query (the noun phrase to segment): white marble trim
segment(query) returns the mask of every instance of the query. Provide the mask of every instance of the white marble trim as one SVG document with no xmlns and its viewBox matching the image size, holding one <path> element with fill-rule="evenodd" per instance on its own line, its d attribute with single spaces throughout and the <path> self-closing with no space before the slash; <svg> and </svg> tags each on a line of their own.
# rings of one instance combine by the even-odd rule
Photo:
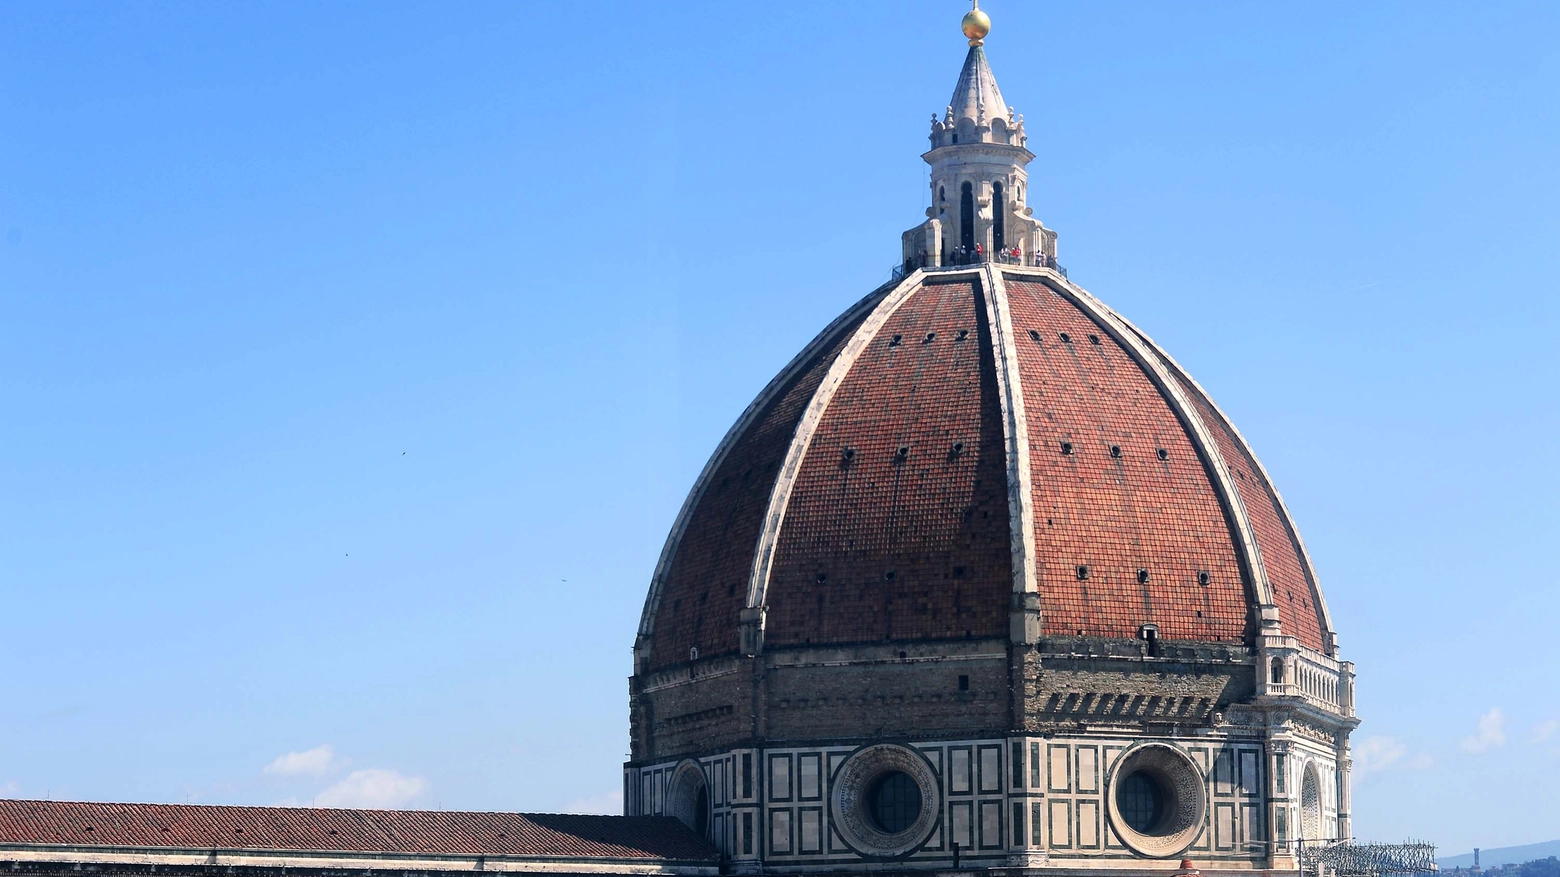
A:
<svg viewBox="0 0 1560 877">
<path fill-rule="evenodd" d="M 726 434 L 701 471 L 680 510 L 658 560 L 643 610 L 638 635 L 643 642 L 653 635 L 655 617 L 666 576 L 694 509 L 703 495 L 714 473 L 725 460 L 732 447 L 745 432 L 754 419 L 807 363 L 838 334 L 840 328 L 858 316 L 862 310 L 877 306 L 886 287 L 878 287 L 834 320 L 821 332 L 776 375 L 742 413 Z"/>
<path fill-rule="evenodd" d="M 987 266 L 987 320 L 992 332 L 994 361 L 1006 441 L 1010 532 L 1014 593 L 1039 593 L 1033 506 L 1034 500 L 1027 417 L 1023 396 L 1021 373 L 1017 357 L 1013 351 L 1014 336 L 1010 309 L 1000 270 Z"/>
<path fill-rule="evenodd" d="M 759 536 L 749 585 L 747 608 L 764 606 L 773 558 L 773 553 L 800 467 L 828 405 L 861 354 L 897 309 L 922 287 L 928 273 L 919 268 L 907 277 L 888 295 L 880 301 L 836 359 L 814 396 L 798 426 L 773 489 L 764 526 Z M 959 272 L 937 272 L 938 279 L 961 276 Z M 979 266 L 970 268 L 971 279 L 980 283 Z"/>
<path fill-rule="evenodd" d="M 1118 315 L 1119 319 L 1146 343 L 1183 379 L 1194 388 L 1240 444 L 1257 469 L 1267 488 L 1274 498 L 1281 513 L 1281 518 L 1290 536 L 1298 547 L 1312 595 L 1319 607 L 1330 652 L 1329 657 L 1336 657 L 1335 633 L 1330 613 L 1309 553 L 1283 498 L 1259 458 L 1234 423 L 1222 410 L 1210 394 L 1158 344 L 1132 323 Z"/>
<path fill-rule="evenodd" d="M 1145 340 L 1111 309 L 1089 293 L 1048 268 L 1027 270 L 1003 267 L 1004 272 L 1035 277 L 1062 294 L 1099 324 L 1128 351 L 1154 382 L 1184 424 L 1188 426 L 1195 446 L 1209 463 L 1214 476 L 1214 485 L 1233 522 L 1240 541 L 1239 547 L 1252 578 L 1254 597 L 1260 606 L 1273 605 L 1273 598 L 1259 546 L 1254 536 L 1248 513 L 1230 472 L 1207 425 L 1201 419 L 1182 388 L 1167 371 L 1167 367 Z"/>
</svg>

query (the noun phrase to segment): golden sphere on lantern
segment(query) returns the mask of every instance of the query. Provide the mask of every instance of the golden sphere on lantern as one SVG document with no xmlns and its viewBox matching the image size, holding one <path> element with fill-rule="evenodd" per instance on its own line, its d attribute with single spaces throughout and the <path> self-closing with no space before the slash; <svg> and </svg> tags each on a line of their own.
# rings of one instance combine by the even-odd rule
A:
<svg viewBox="0 0 1560 877">
<path fill-rule="evenodd" d="M 990 17 L 977 6 L 964 16 L 961 23 L 962 30 L 972 46 L 981 45 L 991 29 Z"/>
</svg>

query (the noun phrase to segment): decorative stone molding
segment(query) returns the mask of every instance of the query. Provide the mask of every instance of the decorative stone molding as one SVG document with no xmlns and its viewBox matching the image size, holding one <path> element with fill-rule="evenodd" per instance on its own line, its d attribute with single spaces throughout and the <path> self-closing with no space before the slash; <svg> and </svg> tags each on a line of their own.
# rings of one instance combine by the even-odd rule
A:
<svg viewBox="0 0 1560 877">
<path fill-rule="evenodd" d="M 874 744 L 858 750 L 843 764 L 835 781 L 831 801 L 833 823 L 847 844 L 864 856 L 879 858 L 896 858 L 910 854 L 926 842 L 937 822 L 942 798 L 939 781 L 927 759 L 912 748 L 894 744 Z M 892 835 L 877 828 L 867 811 L 866 794 L 876 780 L 895 770 L 908 775 L 919 787 L 922 804 L 921 811 L 914 823 L 905 830 Z"/>
</svg>

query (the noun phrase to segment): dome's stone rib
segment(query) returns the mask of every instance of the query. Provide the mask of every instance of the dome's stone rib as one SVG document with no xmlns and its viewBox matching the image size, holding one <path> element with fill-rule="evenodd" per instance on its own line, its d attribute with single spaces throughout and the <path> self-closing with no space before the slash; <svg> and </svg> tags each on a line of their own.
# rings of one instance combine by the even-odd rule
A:
<svg viewBox="0 0 1560 877">
<path fill-rule="evenodd" d="M 860 350 L 840 357 L 843 374 L 836 389 L 821 404 L 813 433 L 804 449 L 800 433 L 794 447 L 802 451 L 777 523 L 763 598 L 767 610 L 765 647 L 886 641 L 1006 637 L 1012 580 L 1006 471 L 1007 449 L 985 292 L 979 273 L 927 277 L 892 307 L 886 301 L 879 312 L 891 312 Z"/>
<path fill-rule="evenodd" d="M 1017 351 L 1010 303 L 1001 272 L 988 267 L 986 277 L 991 293 L 987 298 L 988 321 L 992 327 L 993 351 L 1008 454 L 1008 482 L 1013 588 L 1015 594 L 1038 593 L 1038 569 L 1036 557 L 1035 524 L 1030 438 L 1027 412 L 1024 400 L 1022 369 Z M 1017 642 L 1031 642 L 1035 635 L 1016 626 L 1010 632 L 1010 638 Z"/>
<path fill-rule="evenodd" d="M 861 353 L 889 318 L 919 287 L 924 275 L 918 272 L 905 278 L 876 305 L 857 326 L 853 335 L 835 359 L 810 399 L 788 447 L 768 500 L 763 526 L 757 536 L 748 577 L 745 608 L 760 611 L 765 603 L 775 543 L 784 520 L 797 474 L 821 419 L 835 393 Z M 763 619 L 760 615 L 758 622 L 762 633 Z"/>
<path fill-rule="evenodd" d="M 751 548 L 754 539 L 737 536 L 744 524 L 727 503 L 705 502 L 712 485 L 742 473 L 768 456 L 778 457 L 827 370 L 857 327 L 890 291 L 886 284 L 863 298 L 817 335 L 762 391 L 735 422 L 705 466 L 682 507 L 660 555 L 643 610 L 635 651 L 643 670 L 687 661 L 689 647 L 699 646 L 708 656 L 735 651 L 737 644 L 737 615 L 746 598 L 746 580 L 751 557 L 731 555 Z M 693 597 L 698 586 L 711 591 L 717 604 L 727 601 L 727 585 L 737 585 L 728 605 L 715 612 L 730 623 L 713 623 L 707 642 L 695 635 L 656 637 L 663 596 L 670 590 L 686 591 Z M 756 502 L 749 533 L 757 533 L 764 507 Z M 768 494 L 750 489 L 732 491 L 733 499 Z M 691 558 L 681 556 L 690 532 L 698 546 L 689 545 Z M 767 451 L 759 447 L 779 444 Z"/>
<path fill-rule="evenodd" d="M 1029 412 L 1042 626 L 1047 636 L 1078 635 L 1134 638 L 1145 624 L 1156 624 L 1165 639 L 1240 642 L 1248 633 L 1249 611 L 1242 564 L 1228 518 L 1193 432 L 1149 370 L 1107 322 L 1036 275 L 1012 274 L 1006 284 L 1015 323 Z M 1198 572 L 1209 572 L 1209 584 L 1199 584 Z M 1148 581 L 1138 581 L 1139 569 L 1148 570 Z"/>
<path fill-rule="evenodd" d="M 1328 653 L 1313 589 L 1297 547 L 1278 507 L 1276 495 L 1263 483 L 1254 457 L 1213 410 L 1207 397 L 1187 385 L 1186 390 L 1220 446 L 1222 453 L 1236 477 L 1236 487 L 1242 493 L 1262 555 L 1282 631 L 1297 638 L 1306 646 L 1322 653 Z"/>
<path fill-rule="evenodd" d="M 1254 481 L 1260 494 L 1255 503 L 1256 530 L 1259 541 L 1265 544 L 1264 557 L 1274 584 L 1274 604 L 1278 607 L 1283 630 L 1299 639 L 1308 647 L 1336 657 L 1336 639 L 1329 611 L 1311 558 L 1292 516 L 1263 464 L 1233 422 L 1200 384 L 1163 349 L 1137 327 L 1118 315 L 1119 319 L 1158 355 L 1200 408 L 1205 421 L 1211 424 L 1227 458 L 1237 459 L 1247 468 L 1246 476 Z M 1313 606 L 1298 605 L 1286 592 L 1295 581 L 1303 584 Z M 1243 491 L 1249 486 L 1237 475 L 1237 488 Z"/>
<path fill-rule="evenodd" d="M 1147 345 L 1136 331 L 1112 309 L 1083 289 L 1068 282 L 1057 285 L 1070 299 L 1093 315 L 1100 324 L 1108 327 L 1117 340 L 1133 352 L 1134 357 L 1151 377 L 1193 435 L 1199 451 L 1208 462 L 1214 483 L 1226 508 L 1237 543 L 1247 568 L 1262 623 L 1267 632 L 1276 633 L 1277 628 L 1267 629 L 1268 624 L 1277 625 L 1278 619 L 1273 616 L 1274 596 L 1259 542 L 1243 497 L 1212 430 L 1204 421 L 1182 386 L 1159 356 L 1157 348 Z"/>
</svg>

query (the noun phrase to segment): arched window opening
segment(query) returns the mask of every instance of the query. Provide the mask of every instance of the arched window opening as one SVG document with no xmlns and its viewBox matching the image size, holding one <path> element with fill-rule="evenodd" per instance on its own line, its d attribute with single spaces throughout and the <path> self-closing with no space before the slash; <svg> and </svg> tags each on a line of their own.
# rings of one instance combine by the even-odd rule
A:
<svg viewBox="0 0 1560 877">
<path fill-rule="evenodd" d="M 939 202 L 946 202 L 945 187 L 939 185 L 938 190 L 938 198 Z"/>
<path fill-rule="evenodd" d="M 707 786 L 701 784 L 697 792 L 693 817 L 693 829 L 701 837 L 709 837 L 710 810 L 708 790 Z"/>
<path fill-rule="evenodd" d="M 1271 680 L 1273 684 L 1282 684 L 1284 680 L 1284 669 L 1282 660 L 1276 658 L 1272 661 L 1271 670 Z"/>
<path fill-rule="evenodd" d="M 1006 250 L 1005 239 L 1005 229 L 1004 214 L 1005 210 L 1003 186 L 1001 182 L 993 182 L 993 249 L 1000 254 Z"/>
<path fill-rule="evenodd" d="M 1315 767 L 1313 765 L 1304 772 L 1301 791 L 1301 837 L 1308 840 L 1321 839 L 1321 828 L 1322 822 L 1321 811 L 1320 788 Z"/>
<path fill-rule="evenodd" d="M 973 187 L 969 181 L 962 184 L 960 212 L 960 245 L 964 250 L 966 254 L 973 254 L 976 245 L 975 234 L 975 213 Z"/>
<path fill-rule="evenodd" d="M 684 762 L 671 778 L 665 795 L 665 812 L 679 820 L 703 837 L 708 837 L 710 828 L 710 802 L 709 789 L 702 771 L 694 762 Z"/>
</svg>

